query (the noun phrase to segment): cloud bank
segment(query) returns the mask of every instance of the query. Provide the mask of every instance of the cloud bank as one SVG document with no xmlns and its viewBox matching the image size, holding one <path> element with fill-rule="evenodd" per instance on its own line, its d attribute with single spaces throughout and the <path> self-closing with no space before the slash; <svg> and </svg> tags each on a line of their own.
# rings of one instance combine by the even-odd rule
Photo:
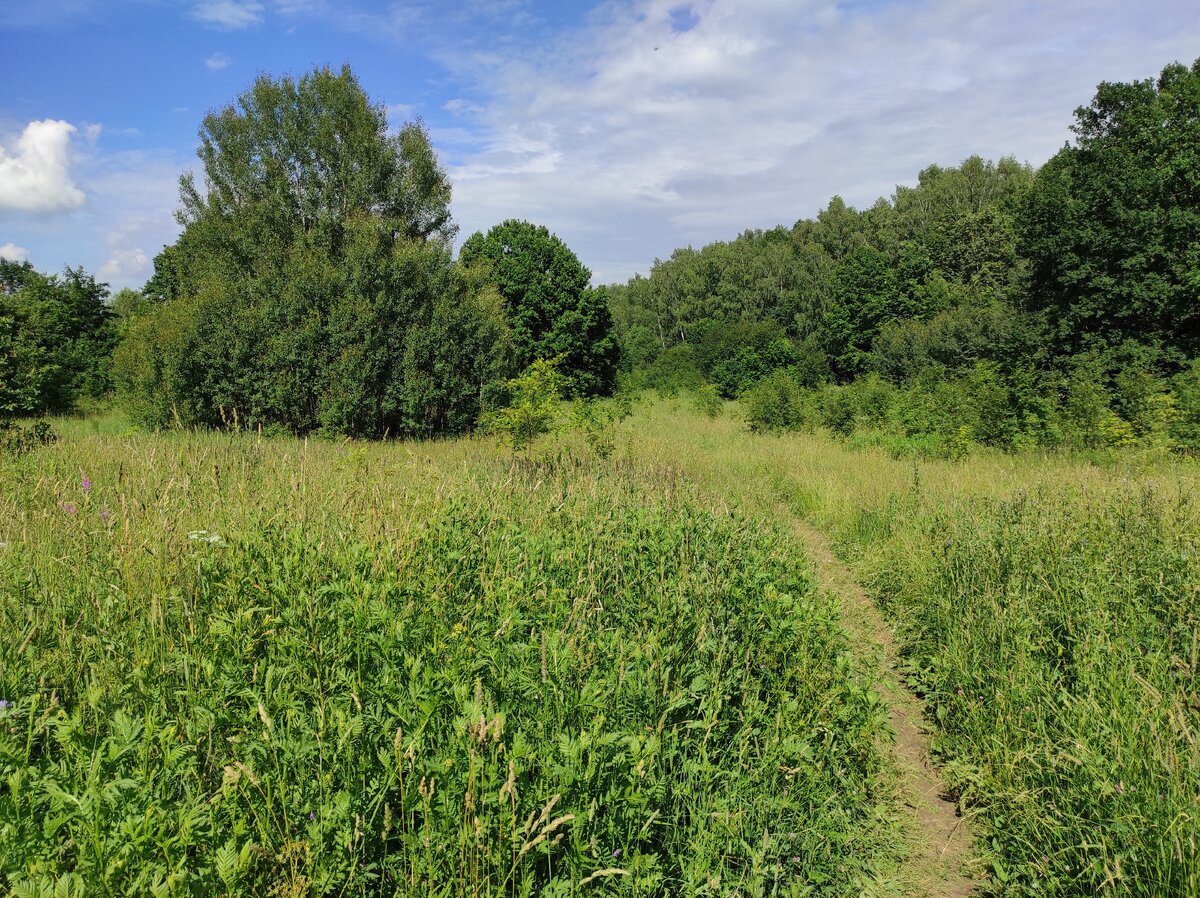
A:
<svg viewBox="0 0 1200 898">
<path fill-rule="evenodd" d="M 1007 154 L 1039 165 L 1067 140 L 1072 109 L 1089 101 L 1099 81 L 1153 77 L 1174 58 L 1189 61 L 1200 45 L 1200 21 L 1189 1 L 1169 0 L 1153 17 L 1119 0 L 1080 0 L 1018 5 L 962 0 L 849 5 L 828 0 L 641 0 L 601 5 L 586 25 L 552 43 L 520 52 L 445 52 L 441 60 L 466 83 L 489 95 L 481 105 L 463 103 L 451 111 L 475 124 L 460 142 L 451 131 L 439 136 L 455 185 L 454 211 L 464 236 L 508 217 L 527 218 L 555 229 L 595 271 L 598 280 L 623 279 L 679 245 L 731 238 L 746 227 L 769 227 L 812 215 L 836 193 L 859 206 L 891 192 L 931 163 L 954 165 L 974 152 L 993 159 Z"/>
</svg>

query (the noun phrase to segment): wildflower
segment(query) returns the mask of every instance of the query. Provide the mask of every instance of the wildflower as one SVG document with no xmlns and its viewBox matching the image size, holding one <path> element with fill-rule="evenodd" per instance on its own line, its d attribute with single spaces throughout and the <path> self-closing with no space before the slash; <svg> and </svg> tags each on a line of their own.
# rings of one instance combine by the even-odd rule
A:
<svg viewBox="0 0 1200 898">
<path fill-rule="evenodd" d="M 61 504 L 63 509 L 67 514 L 73 515 L 77 513 L 77 506 L 73 503 L 69 502 L 65 502 Z"/>
<path fill-rule="evenodd" d="M 8 543 L 4 541 L 0 541 L 0 551 L 6 550 L 7 549 L 9 545 Z"/>
<path fill-rule="evenodd" d="M 315 819 L 315 812 L 311 811 L 310 812 L 308 816 L 310 822 L 313 822 Z"/>
<path fill-rule="evenodd" d="M 81 489 L 85 494 L 90 492 L 92 488 L 92 483 L 88 477 L 84 475 L 81 481 Z"/>
<path fill-rule="evenodd" d="M 619 847 L 612 852 L 613 859 L 618 859 L 622 856 L 622 851 Z"/>
<path fill-rule="evenodd" d="M 12 706 L 8 700 L 4 699 L 0 699 L 0 710 L 5 710 Z"/>
<path fill-rule="evenodd" d="M 225 545 L 223 538 L 217 533 L 204 530 L 197 530 L 188 532 L 188 539 L 193 541 L 204 542 L 214 545 Z"/>
<path fill-rule="evenodd" d="M 106 523 L 110 520 L 111 516 L 111 512 L 107 509 L 102 509 L 99 513 L 99 517 L 102 522 Z"/>
</svg>

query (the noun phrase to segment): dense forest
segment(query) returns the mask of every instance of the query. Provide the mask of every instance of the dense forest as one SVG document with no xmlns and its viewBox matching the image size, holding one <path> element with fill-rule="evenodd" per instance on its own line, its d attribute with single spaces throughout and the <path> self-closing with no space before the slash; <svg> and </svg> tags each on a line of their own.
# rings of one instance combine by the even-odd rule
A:
<svg viewBox="0 0 1200 898">
<path fill-rule="evenodd" d="M 900 450 L 957 452 L 977 443 L 1002 447 L 1161 444 L 1200 447 L 1200 370 L 1193 361 L 1200 350 L 1200 66 L 1169 65 L 1155 81 L 1100 85 L 1091 105 L 1075 111 L 1074 139 L 1038 171 L 1008 158 L 993 163 L 974 156 L 953 169 L 930 165 L 911 186 L 859 212 L 835 196 L 815 218 L 704 247 L 680 249 L 643 276 L 607 290 L 625 352 L 622 365 L 631 384 L 668 391 L 711 383 L 725 398 L 744 397 L 753 426 L 766 429 L 824 426 L 843 433 L 864 431 Z"/>
<path fill-rule="evenodd" d="M 46 277 L 25 264 L 5 263 L 0 291 L 0 414 L 8 418 L 65 411 L 84 401 L 115 395 L 135 421 L 148 426 L 246 427 L 371 437 L 447 435 L 473 429 L 489 409 L 505 403 L 510 379 L 536 360 L 554 360 L 567 396 L 610 395 L 615 389 L 700 390 L 743 401 L 754 429 L 826 428 L 905 452 L 955 455 L 975 445 L 1097 447 L 1139 445 L 1200 449 L 1200 66 L 1168 65 L 1156 80 L 1100 84 L 1092 103 L 1075 111 L 1074 140 L 1038 170 L 1010 158 L 925 168 L 915 184 L 858 211 L 836 196 L 812 219 L 673 254 L 626 284 L 592 288 L 589 271 L 566 245 L 544 227 L 512 219 L 468 238 L 454 260 L 449 181 L 419 120 L 391 134 L 382 107 L 372 103 L 348 68 L 275 79 L 263 75 L 229 107 L 209 113 L 199 131 L 203 178 L 180 180 L 180 238 L 156 257 L 154 275 L 142 289 L 113 296 L 81 269 Z"/>
</svg>

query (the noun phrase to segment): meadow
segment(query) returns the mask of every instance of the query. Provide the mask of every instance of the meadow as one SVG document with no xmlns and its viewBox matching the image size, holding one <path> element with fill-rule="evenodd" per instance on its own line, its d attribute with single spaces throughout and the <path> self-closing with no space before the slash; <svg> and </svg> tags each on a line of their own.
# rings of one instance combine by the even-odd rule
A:
<svg viewBox="0 0 1200 898">
<path fill-rule="evenodd" d="M 1095 455 L 976 453 L 962 461 L 909 461 L 823 433 L 751 434 L 731 403 L 704 411 L 686 396 L 640 402 L 599 455 L 577 434 L 557 434 L 518 454 L 485 437 L 415 444 L 305 441 L 243 433 L 133 432 L 119 419 L 57 420 L 58 443 L 0 460 L 0 870 L 13 894 L 824 895 L 939 894 L 937 883 L 902 876 L 915 832 L 898 797 L 878 657 L 859 639 L 855 612 L 815 576 L 800 527 L 819 529 L 895 626 L 908 682 L 923 697 L 934 750 L 976 836 L 969 868 L 983 894 L 1188 896 L 1200 893 L 1200 716 L 1196 585 L 1200 580 L 1194 462 L 1161 453 Z"/>
<path fill-rule="evenodd" d="M 791 535 L 707 500 L 674 467 L 600 461 L 569 445 L 532 459 L 516 459 L 487 439 L 410 445 L 271 440 L 248 434 L 123 434 L 121 425 L 66 421 L 56 444 L 0 461 L 0 596 L 0 766 L 0 866 L 12 895 L 348 895 L 713 894 L 858 894 L 891 857 L 882 707 L 828 597 L 815 589 Z"/>
<path fill-rule="evenodd" d="M 1200 895 L 1200 639 L 1200 511 L 1196 504 L 1197 469 L 1193 461 L 1159 452 L 976 454 L 962 461 L 898 459 L 884 452 L 870 436 L 844 442 L 819 433 L 756 437 L 729 416 L 706 419 L 681 399 L 659 403 L 634 422 L 641 453 L 674 462 L 757 518 L 780 521 L 793 516 L 822 530 L 895 626 L 908 682 L 922 697 L 944 776 L 976 828 L 976 861 L 984 892 L 1008 895 Z"/>
</svg>

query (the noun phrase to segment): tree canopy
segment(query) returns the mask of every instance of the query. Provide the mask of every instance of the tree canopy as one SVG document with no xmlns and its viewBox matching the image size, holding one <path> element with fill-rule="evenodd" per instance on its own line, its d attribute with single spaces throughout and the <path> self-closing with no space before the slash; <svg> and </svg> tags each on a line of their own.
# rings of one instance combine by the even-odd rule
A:
<svg viewBox="0 0 1200 898">
<path fill-rule="evenodd" d="M 614 383 L 619 345 L 612 332 L 612 316 L 602 293 L 589 288 L 591 274 L 574 253 L 546 228 L 524 221 L 508 220 L 491 228 L 486 234 L 476 232 L 463 244 L 459 259 L 464 265 L 485 265 L 504 300 L 507 319 L 512 332 L 518 366 L 522 368 L 539 359 L 561 359 L 559 368 L 574 395 L 591 395 L 610 392 Z"/>
<path fill-rule="evenodd" d="M 45 275 L 36 271 L 30 263 L 0 259 L 0 418 L 71 411 L 81 399 L 102 397 L 109 389 L 109 360 L 118 336 L 106 303 L 108 287 L 80 269 L 66 269 L 62 275 Z"/>
<path fill-rule="evenodd" d="M 1056 340 L 1074 350 L 1103 350 L 1131 340 L 1180 359 L 1200 351 L 1200 62 L 1189 68 L 1179 64 L 1167 66 L 1157 80 L 1101 84 L 1092 103 L 1075 111 L 1075 144 L 1066 146 L 1039 172 L 1036 188 L 1030 194 L 1023 235 L 1033 274 L 1028 307 L 1047 316 Z"/>
<path fill-rule="evenodd" d="M 509 374 L 509 333 L 493 288 L 453 266 L 450 250 L 449 182 L 419 121 L 390 134 L 382 106 L 372 104 L 348 67 L 338 73 L 320 68 L 298 79 L 261 76 L 233 104 L 206 116 L 199 132 L 202 184 L 188 174 L 181 179 L 180 239 L 158 256 L 145 295 L 158 306 L 135 321 L 118 355 L 119 386 L 136 415 L 146 422 L 281 428 L 299 434 L 317 430 L 363 436 L 453 433 L 471 426 L 480 414 L 486 385 Z"/>
</svg>

